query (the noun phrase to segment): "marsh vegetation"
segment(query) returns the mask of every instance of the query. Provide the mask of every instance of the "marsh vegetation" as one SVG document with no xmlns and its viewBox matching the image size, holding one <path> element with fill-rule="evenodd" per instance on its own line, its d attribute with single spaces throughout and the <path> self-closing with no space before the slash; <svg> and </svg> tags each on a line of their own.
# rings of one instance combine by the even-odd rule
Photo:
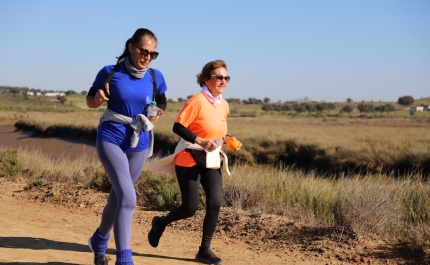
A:
<svg viewBox="0 0 430 265">
<path fill-rule="evenodd" d="M 404 247 L 424 262 L 430 258 L 430 136 L 430 112 L 411 115 L 400 106 L 395 104 L 396 110 L 389 113 L 380 113 L 363 116 L 358 110 L 347 114 L 340 111 L 349 102 L 336 104 L 336 109 L 321 113 L 276 112 L 263 110 L 261 105 L 230 103 L 233 115 L 229 119 L 229 134 L 237 137 L 244 145 L 239 152 L 228 152 L 232 176 L 225 175 L 223 202 L 225 206 L 257 213 L 268 213 L 286 216 L 297 222 L 317 227 L 335 227 L 353 235 L 359 240 L 370 238 L 382 238 L 394 245 Z M 101 110 L 87 110 L 83 95 L 71 95 L 65 103 L 31 96 L 26 99 L 18 95 L 0 94 L 0 119 L 4 123 L 14 124 L 18 130 L 33 130 L 37 137 L 94 138 Z M 77 183 L 107 192 L 111 186 L 100 163 L 84 154 L 80 158 L 72 160 L 50 157 L 37 151 L 0 147 L 0 177 L 26 179 L 28 189 L 51 182 Z M 164 210 L 180 203 L 180 195 L 174 175 L 157 175 L 145 169 L 137 185 L 139 204 L 143 207 Z M 172 132 L 173 122 L 183 103 L 169 103 L 167 111 L 156 125 L 155 132 L 157 152 L 159 156 L 172 152 L 178 139 Z"/>
</svg>

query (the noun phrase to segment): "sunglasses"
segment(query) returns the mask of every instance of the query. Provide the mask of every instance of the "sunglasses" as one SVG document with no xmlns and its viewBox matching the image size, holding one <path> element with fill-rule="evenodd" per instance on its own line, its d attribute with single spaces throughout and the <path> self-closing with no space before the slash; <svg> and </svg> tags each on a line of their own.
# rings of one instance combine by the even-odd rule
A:
<svg viewBox="0 0 430 265">
<path fill-rule="evenodd" d="M 213 76 L 218 80 L 220 81 L 225 80 L 225 81 L 227 84 L 230 80 L 230 76 L 223 76 L 219 74 L 215 75 L 210 75 Z"/>
<path fill-rule="evenodd" d="M 145 57 L 149 56 L 147 55 L 149 54 L 152 60 L 154 60 L 158 57 L 159 53 L 154 51 L 153 52 L 149 52 L 149 50 L 146 50 L 148 49 L 138 47 L 136 44 L 131 44 L 135 47 L 139 49 L 139 53 Z"/>
</svg>

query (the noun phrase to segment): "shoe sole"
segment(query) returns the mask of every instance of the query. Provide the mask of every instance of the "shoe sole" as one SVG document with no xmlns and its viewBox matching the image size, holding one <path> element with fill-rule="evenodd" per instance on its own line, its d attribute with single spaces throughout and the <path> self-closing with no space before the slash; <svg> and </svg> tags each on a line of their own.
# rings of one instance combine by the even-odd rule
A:
<svg viewBox="0 0 430 265">
<path fill-rule="evenodd" d="M 151 244 L 149 237 L 150 239 L 149 232 L 148 234 L 148 241 L 151 247 L 156 248 L 158 247 L 158 244 L 156 245 Z"/>
<path fill-rule="evenodd" d="M 156 218 L 159 216 L 155 216 L 152 220 L 151 225 L 151 229 L 149 233 L 148 231 L 148 241 L 150 245 L 154 248 L 158 247 L 158 244 L 159 242 L 156 244 L 155 245 L 151 244 L 150 239 L 150 233 L 152 230 L 154 226 L 154 222 L 160 218 Z"/>
<path fill-rule="evenodd" d="M 210 262 L 205 259 L 201 258 L 198 258 L 196 255 L 196 258 L 195 258 L 197 262 L 208 264 L 213 264 L 218 265 L 224 263 L 221 261 L 217 263 Z"/>
<path fill-rule="evenodd" d="M 94 255 L 94 250 L 92 249 L 91 242 L 91 237 L 89 237 L 88 240 L 88 245 L 90 249 L 93 253 Z M 91 264 L 96 265 L 94 262 Z"/>
<path fill-rule="evenodd" d="M 91 251 L 94 253 L 94 252 L 91 245 L 91 237 L 89 237 L 88 240 L 88 245 Z"/>
</svg>

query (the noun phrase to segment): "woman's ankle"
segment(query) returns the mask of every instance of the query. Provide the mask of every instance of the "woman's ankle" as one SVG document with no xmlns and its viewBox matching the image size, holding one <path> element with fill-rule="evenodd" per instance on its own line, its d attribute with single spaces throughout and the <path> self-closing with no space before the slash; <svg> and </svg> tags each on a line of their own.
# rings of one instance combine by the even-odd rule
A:
<svg viewBox="0 0 430 265">
<path fill-rule="evenodd" d="M 132 258 L 132 250 L 130 249 L 124 249 L 120 250 L 116 250 L 116 260 L 115 265 L 134 265 Z"/>
</svg>

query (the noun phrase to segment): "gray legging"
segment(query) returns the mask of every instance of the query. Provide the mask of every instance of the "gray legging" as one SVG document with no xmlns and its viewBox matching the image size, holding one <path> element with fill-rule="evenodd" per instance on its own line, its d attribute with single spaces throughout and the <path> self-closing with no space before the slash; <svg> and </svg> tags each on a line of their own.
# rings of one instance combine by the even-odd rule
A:
<svg viewBox="0 0 430 265">
<path fill-rule="evenodd" d="M 103 211 L 101 222 L 99 228 L 99 233 L 103 236 L 107 236 L 113 228 L 115 232 L 114 235 L 116 247 L 117 250 L 126 249 L 130 249 L 132 219 L 136 203 L 136 195 L 134 185 L 138 179 L 148 156 L 148 149 L 140 152 L 125 152 L 118 146 L 111 143 L 97 141 L 96 145 L 99 158 L 107 173 L 112 184 L 112 188 L 109 195 L 108 201 Z"/>
</svg>

